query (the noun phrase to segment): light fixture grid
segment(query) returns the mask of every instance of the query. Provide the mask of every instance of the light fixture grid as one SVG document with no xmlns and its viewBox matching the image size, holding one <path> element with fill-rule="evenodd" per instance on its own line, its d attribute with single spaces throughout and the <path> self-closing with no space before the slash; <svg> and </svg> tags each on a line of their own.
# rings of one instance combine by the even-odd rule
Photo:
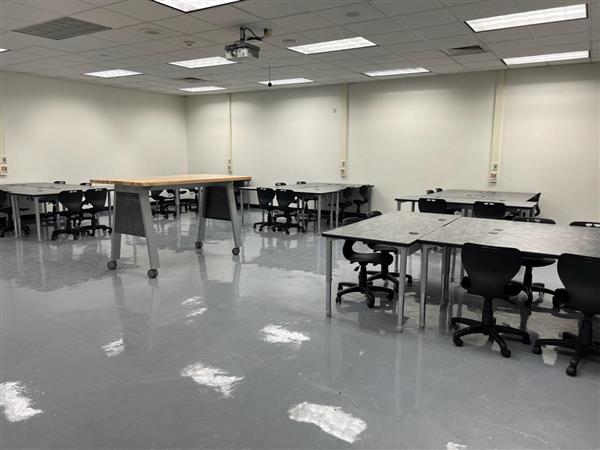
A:
<svg viewBox="0 0 600 450">
<path fill-rule="evenodd" d="M 110 69 L 108 70 L 100 71 L 84 73 L 84 75 L 89 76 L 101 78 L 115 78 L 131 76 L 140 75 L 143 73 L 122 69 Z"/>
<path fill-rule="evenodd" d="M 270 83 L 274 86 L 290 85 L 297 84 L 314 83 L 315 81 L 310 79 L 299 77 L 301 78 L 294 78 L 274 80 L 271 80 Z M 258 84 L 268 85 L 270 81 L 259 81 Z"/>
<path fill-rule="evenodd" d="M 226 88 L 215 86 L 200 86 L 202 87 L 197 87 L 179 88 L 178 90 L 189 92 L 211 92 L 215 91 L 226 90 Z"/>
<path fill-rule="evenodd" d="M 243 0 L 152 0 L 155 2 L 173 9 L 186 13 L 213 8 L 242 1 Z"/>
<path fill-rule="evenodd" d="M 415 67 L 413 68 L 406 68 L 398 69 L 382 70 L 365 72 L 361 72 L 365 75 L 372 77 L 392 76 L 397 75 L 406 75 L 424 73 L 430 73 L 430 71 L 423 67 Z"/>
<path fill-rule="evenodd" d="M 168 64 L 192 69 L 217 66 L 221 65 L 236 64 L 236 62 L 227 59 L 222 57 L 211 57 L 179 61 L 169 62 Z"/>
<path fill-rule="evenodd" d="M 315 43 L 289 47 L 286 49 L 304 54 L 315 54 L 340 51 L 376 46 L 378 45 L 362 37 L 358 36 L 356 37 Z"/>
<path fill-rule="evenodd" d="M 589 51 L 578 51 L 536 55 L 517 57 L 503 58 L 502 60 L 507 66 L 513 65 L 543 63 L 581 59 L 585 59 L 589 58 Z"/>
</svg>

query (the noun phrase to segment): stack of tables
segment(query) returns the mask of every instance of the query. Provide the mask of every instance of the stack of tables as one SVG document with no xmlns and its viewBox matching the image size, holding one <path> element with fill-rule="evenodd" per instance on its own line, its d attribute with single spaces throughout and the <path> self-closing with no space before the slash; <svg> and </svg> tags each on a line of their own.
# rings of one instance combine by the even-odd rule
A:
<svg viewBox="0 0 600 450">
<path fill-rule="evenodd" d="M 387 214 L 328 231 L 322 234 L 326 239 L 326 315 L 331 317 L 332 241 L 338 239 L 351 239 L 364 242 L 378 242 L 397 247 L 400 260 L 399 278 L 403 281 L 406 273 L 406 257 L 410 253 L 421 249 L 421 266 L 419 327 L 425 328 L 425 304 L 428 274 L 428 253 L 432 247 L 441 247 L 443 252 L 442 265 L 442 303 L 447 302 L 449 294 L 451 252 L 468 242 L 483 245 L 515 248 L 525 254 L 530 255 L 556 258 L 564 253 L 600 258 L 600 230 L 592 228 L 486 219 L 439 214 L 408 212 L 398 212 Z M 404 282 L 401 281 L 398 296 L 400 308 L 394 308 L 397 315 L 397 331 L 403 330 Z"/>
<path fill-rule="evenodd" d="M 397 210 L 400 211 L 402 203 L 406 202 L 411 204 L 411 211 L 415 211 L 415 206 L 418 202 L 420 198 L 433 198 L 445 200 L 450 208 L 457 208 L 467 210 L 472 209 L 475 202 L 478 201 L 499 202 L 504 203 L 509 211 L 513 211 L 519 213 L 523 212 L 532 217 L 538 202 L 534 200 L 538 193 L 473 190 L 469 190 L 449 189 L 431 194 L 417 195 L 407 195 L 396 198 Z"/>
<path fill-rule="evenodd" d="M 90 186 L 75 184 L 62 184 L 47 182 L 33 182 L 31 183 L 5 184 L 0 185 L 0 189 L 8 194 L 13 214 L 13 222 L 15 230 L 15 236 L 19 236 L 21 231 L 21 221 L 19 203 L 19 198 L 27 198 L 33 201 L 35 215 L 37 235 L 37 240 L 41 242 L 41 228 L 40 205 L 40 200 L 56 201 L 60 192 L 67 190 L 87 190 Z M 111 209 L 111 197 L 110 192 L 113 188 L 112 185 L 101 184 L 92 186 L 92 188 L 103 188 L 109 190 L 108 201 L 108 210 L 109 226 L 112 222 Z"/>
</svg>

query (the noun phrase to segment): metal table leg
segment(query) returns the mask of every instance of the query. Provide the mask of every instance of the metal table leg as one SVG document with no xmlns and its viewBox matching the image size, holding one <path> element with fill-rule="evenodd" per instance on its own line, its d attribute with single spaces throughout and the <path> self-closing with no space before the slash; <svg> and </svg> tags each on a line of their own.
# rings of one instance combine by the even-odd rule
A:
<svg viewBox="0 0 600 450">
<path fill-rule="evenodd" d="M 202 248 L 205 235 L 206 220 L 205 216 L 206 194 L 205 190 L 200 186 L 198 186 L 198 231 L 197 240 L 194 246 L 199 249 Z"/>
<path fill-rule="evenodd" d="M 396 312 L 397 318 L 396 331 L 403 332 L 404 316 L 405 295 L 406 279 L 406 275 L 408 251 L 408 247 L 398 247 L 398 257 L 400 261 L 398 275 L 399 284 L 398 287 L 398 298 Z"/>
<path fill-rule="evenodd" d="M 41 227 L 40 208 L 40 204 L 38 196 L 33 198 L 34 202 L 35 215 L 36 223 L 37 239 L 39 243 L 42 239 L 41 238 Z"/>
<path fill-rule="evenodd" d="M 317 232 L 320 236 L 321 230 L 321 221 L 322 201 L 322 196 L 320 195 L 318 196 L 317 207 L 318 211 L 317 212 Z"/>
<path fill-rule="evenodd" d="M 450 285 L 449 281 L 450 277 L 451 257 L 451 248 L 446 246 L 442 248 L 441 289 L 441 305 L 447 305 L 449 300 L 449 289 Z"/>
<path fill-rule="evenodd" d="M 424 244 L 421 249 L 421 264 L 420 287 L 420 300 L 419 317 L 419 326 L 421 329 L 425 328 L 426 306 L 427 281 L 428 277 L 428 259 L 429 255 L 430 247 Z"/>
<path fill-rule="evenodd" d="M 415 212 L 415 201 L 411 201 L 411 212 Z"/>
<path fill-rule="evenodd" d="M 326 248 L 326 264 L 325 271 L 326 299 L 326 316 L 331 318 L 332 314 L 331 296 L 332 280 L 332 244 L 333 240 L 327 237 L 325 242 Z"/>
<path fill-rule="evenodd" d="M 146 188 L 138 190 L 138 193 L 142 218 L 146 240 L 150 264 L 150 270 L 148 270 L 148 276 L 151 278 L 155 278 L 158 274 L 158 268 L 160 267 L 157 244 L 157 239 L 154 227 L 149 199 Z"/>
<path fill-rule="evenodd" d="M 179 187 L 176 187 L 174 190 L 175 202 L 175 209 L 176 207 L 175 217 L 178 218 L 180 217 L 180 191 Z"/>
<path fill-rule="evenodd" d="M 240 190 L 240 200 L 241 216 L 241 220 L 242 226 L 245 222 L 244 213 L 244 201 L 245 191 L 241 189 Z"/>
<path fill-rule="evenodd" d="M 401 211 L 401 202 L 398 200 L 396 200 L 396 209 L 397 211 Z"/>
<path fill-rule="evenodd" d="M 107 193 L 107 197 L 108 217 L 108 223 L 111 228 L 112 226 L 112 202 L 111 191 L 108 191 Z"/>
<path fill-rule="evenodd" d="M 339 206 L 340 196 L 340 192 L 337 192 L 336 195 L 336 227 L 339 227 L 339 214 L 340 210 Z"/>
<path fill-rule="evenodd" d="M 333 228 L 334 224 L 333 220 L 333 216 L 334 210 L 333 212 L 334 207 L 334 203 L 332 194 L 329 194 L 328 196 L 330 209 L 329 214 L 329 220 L 330 228 Z"/>
<path fill-rule="evenodd" d="M 12 211 L 14 232 L 15 237 L 18 237 L 20 234 L 20 230 L 18 216 L 19 213 L 18 208 L 18 203 L 16 199 L 18 197 L 15 195 L 10 195 L 10 199 Z"/>
<path fill-rule="evenodd" d="M 226 185 L 229 207 L 230 215 L 234 239 L 234 247 L 232 250 L 233 255 L 238 255 L 241 247 L 241 235 L 239 219 L 237 210 L 236 205 L 234 187 L 233 182 L 231 182 Z"/>
</svg>

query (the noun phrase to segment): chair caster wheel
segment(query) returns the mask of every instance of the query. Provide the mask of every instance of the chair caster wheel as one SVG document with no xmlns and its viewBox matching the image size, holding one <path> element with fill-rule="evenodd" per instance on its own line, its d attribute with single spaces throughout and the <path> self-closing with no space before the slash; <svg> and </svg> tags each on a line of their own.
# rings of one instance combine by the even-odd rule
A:
<svg viewBox="0 0 600 450">
<path fill-rule="evenodd" d="M 538 355 L 542 354 L 542 350 L 540 346 L 535 346 L 532 348 L 532 352 L 537 355 Z"/>
<path fill-rule="evenodd" d="M 149 269 L 147 272 L 147 276 L 152 279 L 156 278 L 158 275 L 158 270 L 156 269 Z"/>
<path fill-rule="evenodd" d="M 375 307 L 375 299 L 372 297 L 369 298 L 368 297 L 366 303 L 368 307 L 369 308 L 371 309 Z"/>
<path fill-rule="evenodd" d="M 111 261 L 107 262 L 107 268 L 110 270 L 115 270 L 117 266 L 117 262 L 115 261 Z"/>
<path fill-rule="evenodd" d="M 500 351 L 501 355 L 506 358 L 509 358 L 511 355 L 511 351 L 507 348 L 501 348 Z"/>
<path fill-rule="evenodd" d="M 572 377 L 575 377 L 577 374 L 577 367 L 575 366 L 569 365 L 566 370 L 566 374 Z"/>
<path fill-rule="evenodd" d="M 523 336 L 522 343 L 526 345 L 530 345 L 531 343 L 530 337 L 529 336 L 525 336 L 524 338 Z"/>
<path fill-rule="evenodd" d="M 463 343 L 462 339 L 458 338 L 454 338 L 453 341 L 455 345 L 455 346 L 460 347 L 464 346 L 463 345 Z"/>
<path fill-rule="evenodd" d="M 337 304 L 341 304 L 342 302 L 342 301 L 341 297 L 337 296 L 335 300 L 335 301 Z"/>
<path fill-rule="evenodd" d="M 237 248 L 233 248 L 232 250 L 232 254 L 234 255 L 238 255 L 240 253 L 240 249 L 236 247 Z"/>
<path fill-rule="evenodd" d="M 387 297 L 387 298 L 389 301 L 393 301 L 394 297 L 394 294 L 389 294 Z"/>
<path fill-rule="evenodd" d="M 202 241 L 199 241 L 195 242 L 195 245 L 196 249 L 201 249 L 203 247 L 203 243 Z"/>
</svg>

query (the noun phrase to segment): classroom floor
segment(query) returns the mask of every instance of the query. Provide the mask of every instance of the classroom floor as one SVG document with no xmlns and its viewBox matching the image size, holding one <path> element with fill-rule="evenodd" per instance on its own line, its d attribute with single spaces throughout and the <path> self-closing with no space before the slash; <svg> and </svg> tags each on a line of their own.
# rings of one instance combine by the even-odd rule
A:
<svg viewBox="0 0 600 450">
<path fill-rule="evenodd" d="M 161 264 L 159 279 L 146 279 L 147 255 L 143 239 L 124 237 L 123 258 L 116 273 L 106 270 L 110 245 L 109 237 L 40 243 L 32 239 L 1 238 L 1 361 L 0 448 L 5 449 L 41 449 L 345 448 L 494 449 L 556 448 L 587 449 L 600 447 L 600 362 L 584 361 L 576 378 L 565 376 L 569 355 L 547 348 L 541 357 L 519 342 L 509 342 L 513 357 L 506 359 L 481 336 L 466 337 L 464 348 L 455 347 L 446 330 L 447 309 L 439 307 L 439 254 L 433 253 L 427 327 L 424 333 L 417 331 L 419 259 L 413 256 L 408 267 L 417 278 L 408 292 L 406 332 L 396 333 L 390 307 L 368 309 L 357 295 L 336 308 L 330 321 L 324 315 L 324 242 L 310 232 L 302 235 L 252 231 L 248 223 L 260 217 L 254 212 L 244 227 L 244 248 L 238 258 L 231 255 L 232 240 L 229 223 L 210 221 L 203 251 L 195 250 L 195 215 L 185 213 L 179 221 L 161 219 L 158 223 Z M 504 304 L 497 313 L 498 321 L 516 325 L 525 321 L 533 336 L 555 337 L 563 330 L 576 330 L 576 321 L 549 314 L 550 297 L 540 307 L 532 316 Z M 355 280 L 356 274 L 341 256 L 341 245 L 337 245 L 333 282 Z M 462 315 L 476 318 L 482 302 L 465 296 Z M 550 288 L 559 286 L 553 267 L 535 272 Z M 462 298 L 457 287 L 454 299 Z"/>
</svg>

